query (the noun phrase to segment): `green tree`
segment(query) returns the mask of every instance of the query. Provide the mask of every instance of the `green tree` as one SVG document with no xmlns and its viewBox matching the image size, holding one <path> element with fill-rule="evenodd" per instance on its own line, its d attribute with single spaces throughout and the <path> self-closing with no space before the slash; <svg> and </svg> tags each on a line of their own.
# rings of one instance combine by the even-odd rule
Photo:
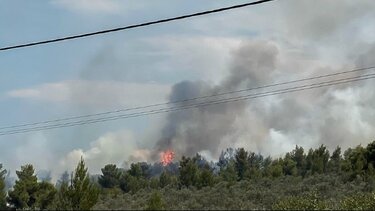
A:
<svg viewBox="0 0 375 211">
<path fill-rule="evenodd" d="M 199 172 L 199 175 L 197 187 L 200 188 L 210 186 L 211 188 L 214 184 L 215 183 L 214 176 L 210 167 L 209 167 L 207 163 Z"/>
<path fill-rule="evenodd" d="M 37 197 L 36 206 L 39 209 L 43 209 L 41 210 L 49 209 L 53 208 L 53 204 L 57 191 L 55 187 L 50 183 L 46 181 L 42 181 L 41 183 L 38 183 L 38 190 L 36 196 Z"/>
<path fill-rule="evenodd" d="M 143 175 L 143 173 L 140 163 L 135 163 L 137 164 L 132 163 L 131 166 L 131 167 L 128 171 L 130 175 L 137 178 L 141 178 Z"/>
<path fill-rule="evenodd" d="M 236 151 L 235 160 L 235 165 L 238 177 L 239 180 L 243 180 L 245 178 L 245 174 L 248 170 L 249 167 L 248 162 L 248 153 L 244 148 L 240 148 Z"/>
<path fill-rule="evenodd" d="M 2 169 L 3 167 L 1 163 L 0 165 L 0 210 L 2 210 L 6 209 L 6 200 L 5 183 L 5 174 L 8 172 L 4 169 Z"/>
<path fill-rule="evenodd" d="M 254 179 L 256 178 L 260 178 L 261 176 L 261 171 L 263 160 L 263 156 L 259 154 L 254 154 L 256 153 L 252 152 L 248 154 L 248 168 L 246 172 L 248 178 Z"/>
<path fill-rule="evenodd" d="M 129 172 L 127 172 L 121 177 L 120 182 L 120 188 L 125 192 L 130 192 L 134 194 L 135 193 L 139 190 L 147 186 L 147 182 L 145 179 L 131 175 Z"/>
<path fill-rule="evenodd" d="M 312 174 L 312 168 L 314 160 L 313 159 L 314 150 L 311 148 L 310 148 L 306 156 L 306 164 L 305 169 L 303 173 L 303 176 Z"/>
<path fill-rule="evenodd" d="M 220 169 L 220 175 L 224 181 L 231 183 L 229 184 L 234 184 L 237 180 L 237 173 L 235 167 L 234 161 L 230 161 L 226 166 L 227 167 L 223 167 L 223 169 Z"/>
<path fill-rule="evenodd" d="M 271 165 L 270 170 L 270 172 L 273 178 L 275 178 L 279 177 L 283 175 L 283 172 L 282 159 L 278 159 L 280 160 L 274 160 Z"/>
<path fill-rule="evenodd" d="M 159 179 L 159 186 L 162 188 L 166 187 L 167 185 L 171 184 L 171 176 L 167 171 L 163 171 L 160 176 Z"/>
<path fill-rule="evenodd" d="M 370 143 L 369 143 L 366 148 L 366 158 L 369 165 L 371 163 L 374 168 L 375 164 L 375 141 L 374 141 Z"/>
<path fill-rule="evenodd" d="M 120 187 L 124 192 L 128 192 L 135 193 L 139 190 L 143 188 L 148 187 L 151 185 L 149 180 L 150 178 L 148 174 L 149 167 L 147 163 L 141 162 L 143 163 L 132 163 L 130 169 L 121 176 L 120 181 Z"/>
<path fill-rule="evenodd" d="M 18 179 L 12 190 L 7 193 L 9 194 L 8 201 L 11 206 L 15 207 L 17 209 L 34 209 L 37 201 L 38 184 L 36 175 L 34 175 L 34 171 L 35 171 L 32 165 L 28 164 L 29 165 L 21 166 L 21 171 L 16 171 L 16 173 L 18 177 Z"/>
<path fill-rule="evenodd" d="M 352 179 L 356 177 L 357 176 L 363 176 L 365 172 L 364 172 L 368 165 L 367 164 L 366 153 L 366 149 L 359 145 L 354 149 L 347 149 L 344 154 L 344 170 L 348 171 Z"/>
<path fill-rule="evenodd" d="M 321 145 L 318 149 L 312 150 L 314 149 L 310 149 L 306 157 L 306 169 L 305 174 L 312 174 L 317 173 L 319 174 L 327 172 L 328 163 L 330 156 L 329 152 L 325 146 L 323 145 Z"/>
<path fill-rule="evenodd" d="M 296 164 L 297 171 L 299 175 L 304 175 L 304 174 L 306 170 L 306 156 L 305 156 L 303 147 L 299 147 L 297 144 L 295 148 L 291 153 L 291 158 Z"/>
<path fill-rule="evenodd" d="M 98 182 L 103 188 L 113 188 L 119 186 L 121 177 L 121 171 L 113 164 L 108 164 L 103 168 L 101 169 L 102 173 L 103 174 L 99 177 Z"/>
<path fill-rule="evenodd" d="M 337 148 L 333 152 L 330 158 L 329 163 L 328 162 L 329 171 L 336 173 L 340 173 L 341 169 L 342 158 L 341 153 L 341 149 L 338 145 Z"/>
<path fill-rule="evenodd" d="M 327 170 L 328 163 L 330 155 L 329 156 L 329 152 L 324 145 L 321 145 L 319 148 L 314 150 L 313 157 L 312 169 L 312 173 L 325 173 Z"/>
<path fill-rule="evenodd" d="M 184 186 L 187 187 L 192 186 L 197 184 L 198 178 L 198 167 L 197 165 L 191 158 L 187 157 L 187 158 L 183 156 L 180 162 L 179 173 L 179 180 L 180 186 Z"/>
<path fill-rule="evenodd" d="M 165 209 L 165 204 L 159 192 L 153 192 L 151 196 L 148 201 L 146 208 L 146 210 L 161 210 Z"/>
<path fill-rule="evenodd" d="M 60 183 L 57 184 L 59 184 L 58 187 L 57 195 L 55 199 L 55 209 L 60 210 L 68 210 L 72 209 L 72 205 L 70 200 L 69 193 L 68 188 L 69 190 L 69 178 L 67 182 L 64 177 L 65 176 L 67 175 L 63 175 Z M 68 176 L 69 177 L 69 174 Z"/>
<path fill-rule="evenodd" d="M 283 160 L 283 171 L 285 175 L 291 175 L 295 176 L 297 173 L 297 162 L 293 160 L 291 155 L 289 154 L 291 153 L 286 153 L 286 154 Z"/>
<path fill-rule="evenodd" d="M 51 208 L 56 194 L 56 190 L 54 186 L 48 182 L 43 181 L 38 184 L 37 177 L 34 173 L 35 171 L 32 165 L 29 164 L 21 167 L 21 171 L 16 171 L 18 178 L 14 187 L 9 193 L 8 201 L 11 205 L 17 209 L 46 209 Z"/>
<path fill-rule="evenodd" d="M 70 186 L 68 187 L 67 194 L 68 200 L 70 203 L 72 209 L 77 210 L 88 210 L 92 208 L 96 203 L 98 199 L 99 191 L 97 187 L 91 182 L 89 177 L 88 170 L 85 165 L 83 158 L 82 157 L 78 164 L 75 170 L 74 174 L 71 178 Z"/>
<path fill-rule="evenodd" d="M 149 179 L 151 178 L 150 171 L 149 173 L 150 167 L 151 166 L 147 163 L 145 162 L 141 162 L 137 164 L 140 165 L 142 173 L 142 178 Z"/>
</svg>

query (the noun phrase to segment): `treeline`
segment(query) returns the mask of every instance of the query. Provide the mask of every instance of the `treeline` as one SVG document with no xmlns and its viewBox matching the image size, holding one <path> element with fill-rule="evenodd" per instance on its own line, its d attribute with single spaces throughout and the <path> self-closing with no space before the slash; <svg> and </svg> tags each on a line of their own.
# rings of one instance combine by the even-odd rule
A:
<svg viewBox="0 0 375 211">
<path fill-rule="evenodd" d="M 338 146 L 331 154 L 323 144 L 316 149 L 310 149 L 306 152 L 302 147 L 298 146 L 280 158 L 265 157 L 260 154 L 247 151 L 242 148 L 223 151 L 217 163 L 209 162 L 198 154 L 193 157 L 182 157 L 178 163 L 172 163 L 165 167 L 160 164 L 135 163 L 131 164 L 129 169 L 120 168 L 113 164 L 108 164 L 102 168 L 102 174 L 97 177 L 91 177 L 82 158 L 72 174 L 65 173 L 58 182 L 54 185 L 47 181 L 38 181 L 32 165 L 22 166 L 20 171 L 16 171 L 18 179 L 10 190 L 6 191 L 4 179 L 6 172 L 0 164 L 0 209 L 43 209 L 66 210 L 75 209 L 79 210 L 96 209 L 375 209 L 375 141 L 365 147 L 361 146 L 347 149 L 343 154 Z"/>
<path fill-rule="evenodd" d="M 50 210 L 48 209 L 59 210 L 87 210 L 92 208 L 97 202 L 100 191 L 99 187 L 91 181 L 83 159 L 81 159 L 78 164 L 75 170 L 70 177 L 65 175 L 63 180 L 59 180 L 56 185 L 54 185 L 47 181 L 38 181 L 34 167 L 30 164 L 22 166 L 20 171 L 16 171 L 17 179 L 13 187 L 6 193 L 5 188 L 5 178 L 6 170 L 2 170 L 2 166 L 0 163 L 0 210 L 15 209 Z"/>
</svg>

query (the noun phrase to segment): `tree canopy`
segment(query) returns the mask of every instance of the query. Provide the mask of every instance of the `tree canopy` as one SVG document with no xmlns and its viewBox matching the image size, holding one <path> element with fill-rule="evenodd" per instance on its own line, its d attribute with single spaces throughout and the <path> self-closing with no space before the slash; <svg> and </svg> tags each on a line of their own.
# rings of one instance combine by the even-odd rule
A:
<svg viewBox="0 0 375 211">
<path fill-rule="evenodd" d="M 342 149 L 338 146 L 330 153 L 327 147 L 322 145 L 315 149 L 305 150 L 302 146 L 297 146 L 289 152 L 280 157 L 265 157 L 260 154 L 240 148 L 236 149 L 228 149 L 221 154 L 217 163 L 207 161 L 199 153 L 192 157 L 182 156 L 178 162 L 163 166 L 159 163 L 149 164 L 144 162 L 132 163 L 129 169 L 120 168 L 113 164 L 107 164 L 101 170 L 101 174 L 96 177 L 90 176 L 83 158 L 80 159 L 75 169 L 71 174 L 64 172 L 54 185 L 47 179 L 38 180 L 34 167 L 30 164 L 24 165 L 16 171 L 17 179 L 11 189 L 6 189 L 5 180 L 7 171 L 0 165 L 0 209 L 34 209 L 45 210 L 49 209 L 60 210 L 119 209 L 146 209 L 150 210 L 169 209 L 306 209 L 310 210 L 319 209 L 374 209 L 375 193 L 375 141 L 364 147 L 360 145 L 353 148 L 348 148 L 342 154 Z"/>
</svg>

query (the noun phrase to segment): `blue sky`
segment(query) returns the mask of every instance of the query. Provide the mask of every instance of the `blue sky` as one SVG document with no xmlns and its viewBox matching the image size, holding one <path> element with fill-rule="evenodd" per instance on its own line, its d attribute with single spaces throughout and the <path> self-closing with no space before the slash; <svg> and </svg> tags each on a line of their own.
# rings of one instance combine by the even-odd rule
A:
<svg viewBox="0 0 375 211">
<path fill-rule="evenodd" d="M 228 75 L 231 68 L 236 61 L 235 56 L 237 51 L 248 46 L 259 46 L 246 43 L 269 42 L 278 49 L 278 60 L 275 74 L 269 76 L 271 81 L 288 80 L 301 76 L 318 74 L 360 66 L 371 65 L 373 56 L 368 56 L 374 47 L 375 37 L 374 4 L 371 0 L 358 3 L 336 0 L 326 4 L 321 1 L 312 2 L 284 0 L 227 12 L 122 32 L 46 45 L 1 52 L 0 61 L 0 125 L 4 126 L 104 111 L 166 101 L 174 83 L 186 80 L 201 80 L 211 84 L 220 84 Z M 156 0 L 152 1 L 86 0 L 53 0 L 47 1 L 5 0 L 0 3 L 0 46 L 5 46 L 116 27 L 231 5 L 246 1 L 220 1 L 212 0 L 176 1 Z M 147 159 L 148 153 L 166 120 L 164 115 L 123 120 L 87 126 L 6 136 L 0 136 L 0 160 L 6 167 L 13 170 L 28 162 L 35 164 L 38 169 L 50 169 L 56 175 L 67 169 L 71 169 L 82 154 L 87 159 L 90 168 L 96 173 L 105 162 L 114 162 L 120 165 L 130 157 L 140 160 Z M 281 129 L 274 125 L 265 124 L 267 115 L 254 116 L 249 106 L 249 120 L 259 123 L 264 134 L 258 135 L 250 124 L 230 135 L 231 141 L 220 141 L 220 146 L 244 146 L 251 150 L 276 155 L 288 150 L 296 144 L 311 147 L 325 142 L 321 137 L 330 137 L 331 133 L 322 129 L 331 121 L 341 121 L 338 110 L 346 109 L 352 116 L 345 118 L 345 124 L 334 129 L 338 131 L 350 128 L 347 141 L 328 143 L 329 147 L 339 144 L 346 147 L 372 140 L 375 123 L 360 114 L 367 112 L 375 116 L 372 109 L 358 105 L 374 102 L 370 96 L 364 97 L 364 92 L 371 96 L 373 87 L 369 81 L 357 89 L 349 88 L 329 91 L 321 93 L 320 100 L 314 109 L 303 103 L 310 99 L 305 96 L 282 97 L 263 101 L 256 106 L 274 106 L 273 102 L 289 100 L 311 113 L 295 117 L 303 129 Z M 209 149 L 201 149 L 214 158 L 217 153 Z M 269 149 L 265 143 L 275 143 L 277 149 Z M 249 137 L 263 140 L 248 143 Z M 325 109 L 328 94 L 331 107 Z"/>
</svg>

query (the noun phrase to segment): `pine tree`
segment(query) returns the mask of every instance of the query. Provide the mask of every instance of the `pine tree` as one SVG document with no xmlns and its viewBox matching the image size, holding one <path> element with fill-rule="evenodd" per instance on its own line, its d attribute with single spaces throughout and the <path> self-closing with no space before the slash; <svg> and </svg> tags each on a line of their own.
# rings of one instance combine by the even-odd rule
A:
<svg viewBox="0 0 375 211">
<path fill-rule="evenodd" d="M 125 172 L 127 173 L 123 174 L 120 180 L 120 187 L 124 192 L 128 192 L 135 193 L 139 190 L 145 187 L 147 182 L 146 180 L 142 178 L 138 178 L 134 176 L 130 175 L 130 173 L 129 172 Z"/>
<path fill-rule="evenodd" d="M 48 209 L 52 204 L 54 200 L 56 194 L 56 190 L 54 186 L 48 182 L 44 182 L 38 183 L 37 177 L 34 173 L 35 171 L 32 165 L 29 164 L 21 167 L 21 171 L 16 171 L 18 178 L 14 187 L 12 191 L 9 191 L 9 195 L 8 200 L 11 206 L 17 209 Z"/>
<path fill-rule="evenodd" d="M 159 185 L 162 189 L 163 188 L 170 184 L 171 182 L 171 176 L 167 171 L 163 171 L 159 178 Z"/>
<path fill-rule="evenodd" d="M 141 178 L 143 175 L 143 173 L 140 163 L 135 163 L 137 164 L 132 163 L 130 168 L 128 172 L 129 172 L 130 175 L 137 178 Z"/>
<path fill-rule="evenodd" d="M 283 171 L 285 175 L 291 175 L 295 176 L 297 173 L 297 162 L 293 160 L 291 154 L 287 152 L 283 160 Z"/>
<path fill-rule="evenodd" d="M 245 148 L 241 148 L 236 151 L 235 160 L 235 166 L 237 171 L 238 179 L 240 180 L 244 179 L 245 175 L 245 173 L 248 169 L 248 152 L 243 149 Z"/>
<path fill-rule="evenodd" d="M 262 163 L 262 177 L 270 177 L 271 175 L 271 171 L 270 171 L 272 163 L 272 158 L 269 156 L 265 158 Z"/>
<path fill-rule="evenodd" d="M 51 209 L 53 207 L 51 207 L 54 201 L 57 191 L 55 187 L 50 183 L 45 181 L 40 182 L 42 183 L 38 183 L 38 190 L 36 194 L 37 198 L 36 207 L 39 209 L 43 210 L 47 209 Z"/>
<path fill-rule="evenodd" d="M 109 164 L 107 165 L 101 169 L 102 173 L 103 174 L 99 177 L 98 182 L 103 188 L 113 188 L 119 185 L 121 176 L 121 173 L 119 169 L 113 164 Z"/>
<path fill-rule="evenodd" d="M 187 187 L 196 185 L 198 181 L 198 167 L 196 163 L 190 158 L 187 158 L 183 156 L 181 161 L 180 162 L 179 173 L 180 171 L 179 178 L 180 186 L 184 186 Z"/>
<path fill-rule="evenodd" d="M 306 166 L 306 156 L 305 156 L 303 147 L 299 147 L 297 144 L 295 148 L 292 152 L 291 155 L 291 157 L 296 163 L 297 170 L 299 175 L 304 175 Z"/>
<path fill-rule="evenodd" d="M 213 186 L 215 181 L 214 180 L 214 176 L 211 169 L 207 163 L 202 169 L 201 168 L 199 172 L 198 185 L 197 183 L 198 188 L 200 188 L 208 186 L 212 187 Z"/>
<path fill-rule="evenodd" d="M 318 149 L 312 150 L 314 149 L 310 149 L 307 156 L 306 157 L 306 173 L 310 173 L 312 174 L 317 173 L 319 174 L 327 172 L 328 163 L 330 156 L 329 152 L 324 145 L 321 145 Z"/>
<path fill-rule="evenodd" d="M 372 164 L 372 166 L 375 166 L 375 141 L 374 141 L 370 143 L 369 143 L 366 148 L 366 156 L 367 162 Z"/>
<path fill-rule="evenodd" d="M 68 194 L 69 200 L 74 210 L 88 210 L 92 208 L 96 203 L 98 199 L 99 194 L 99 190 L 95 185 L 91 183 L 87 167 L 86 169 L 85 163 L 82 157 L 79 162 L 71 179 L 71 183 L 68 189 Z"/>
<path fill-rule="evenodd" d="M 261 172 L 262 164 L 264 159 L 262 155 L 251 152 L 248 156 L 248 162 L 249 168 L 247 173 L 247 177 L 253 179 L 261 177 Z"/>
<path fill-rule="evenodd" d="M 6 201 L 5 184 L 5 178 L 6 170 L 2 169 L 2 164 L 0 164 L 0 210 L 2 210 L 6 209 Z"/>
<path fill-rule="evenodd" d="M 68 189 L 69 189 L 69 182 L 65 180 L 60 180 L 57 193 L 55 205 L 57 210 L 68 210 L 72 209 L 72 205 L 70 201 Z"/>
<path fill-rule="evenodd" d="M 329 170 L 329 171 L 337 173 L 340 173 L 341 169 L 342 158 L 341 155 L 341 149 L 338 145 L 337 148 L 333 152 L 331 156 L 328 164 Z"/>
<path fill-rule="evenodd" d="M 36 175 L 34 175 L 34 170 L 33 166 L 29 164 L 21 167 L 21 171 L 16 171 L 17 177 L 18 175 L 18 179 L 16 182 L 12 191 L 9 191 L 9 196 L 8 201 L 11 205 L 17 209 L 31 209 L 35 208 L 37 197 L 38 186 L 37 179 Z"/>
<path fill-rule="evenodd" d="M 225 168 L 220 170 L 220 175 L 223 179 L 225 181 L 231 183 L 229 184 L 234 184 L 237 180 L 237 173 L 235 167 L 234 161 L 230 161 Z"/>
<path fill-rule="evenodd" d="M 281 158 L 278 160 L 274 160 L 271 165 L 270 170 L 270 172 L 273 178 L 275 178 L 279 177 L 283 175 L 283 168 L 282 164 L 283 160 Z"/>
</svg>

